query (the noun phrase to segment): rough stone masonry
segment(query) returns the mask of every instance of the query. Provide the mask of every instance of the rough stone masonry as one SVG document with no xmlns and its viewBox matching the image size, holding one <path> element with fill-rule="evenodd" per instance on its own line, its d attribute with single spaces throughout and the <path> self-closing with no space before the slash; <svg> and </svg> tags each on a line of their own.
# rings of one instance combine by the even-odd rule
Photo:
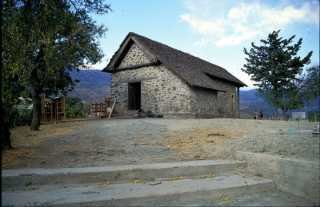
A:
<svg viewBox="0 0 320 207">
<path fill-rule="evenodd" d="M 183 52 L 178 51 L 179 54 L 174 54 L 174 49 L 133 33 L 130 33 L 121 45 L 118 51 L 111 60 L 105 71 L 112 72 L 112 82 L 111 91 L 112 97 L 116 100 L 115 113 L 124 115 L 128 113 L 129 108 L 129 99 L 130 93 L 128 89 L 130 83 L 141 83 L 141 91 L 139 101 L 139 107 L 144 111 L 150 111 L 156 114 L 161 114 L 167 117 L 175 116 L 192 117 L 239 117 L 239 88 L 241 84 L 219 78 L 213 77 L 209 74 L 205 74 L 206 82 L 211 82 L 203 87 L 190 84 L 193 79 L 187 80 L 181 76 L 187 75 L 190 70 L 180 75 L 179 71 L 171 70 L 170 66 L 157 58 L 162 55 L 155 55 L 147 48 L 151 46 L 142 41 L 138 41 L 140 37 L 145 39 L 161 46 L 157 51 L 162 51 L 164 46 L 168 51 L 166 55 L 172 58 L 176 55 L 178 64 L 181 58 L 177 57 Z M 201 75 L 194 74 L 191 78 L 198 79 L 199 84 L 204 84 L 201 79 L 204 79 Z M 183 53 L 183 55 L 188 55 L 194 58 L 193 56 Z"/>
</svg>

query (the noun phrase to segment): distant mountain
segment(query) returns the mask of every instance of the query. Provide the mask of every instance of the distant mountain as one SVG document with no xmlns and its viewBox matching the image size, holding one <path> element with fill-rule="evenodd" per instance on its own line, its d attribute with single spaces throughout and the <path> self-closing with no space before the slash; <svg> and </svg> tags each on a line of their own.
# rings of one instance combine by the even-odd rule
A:
<svg viewBox="0 0 320 207">
<path fill-rule="evenodd" d="M 71 72 L 71 76 L 73 80 L 79 80 L 80 82 L 76 84 L 73 91 L 69 92 L 68 96 L 74 97 L 78 97 L 85 101 L 89 103 L 103 102 L 105 97 L 110 95 L 111 78 L 111 74 L 103 72 L 99 70 L 79 70 L 79 73 L 75 70 Z M 251 90 L 240 90 L 240 112 L 242 117 L 253 117 L 256 112 L 262 111 L 265 116 L 271 116 L 278 111 L 273 107 L 254 89 Z M 319 110 L 320 101 L 320 97 L 309 104 L 305 103 L 305 107 L 292 111 L 314 111 Z"/>
<path fill-rule="evenodd" d="M 78 97 L 85 101 L 89 103 L 102 102 L 103 102 L 105 97 L 110 95 L 111 78 L 111 74 L 103 72 L 99 70 L 81 70 L 77 71 L 75 70 L 71 72 L 71 76 L 73 80 L 79 80 L 80 82 L 75 84 L 74 90 L 68 93 L 68 96 L 73 97 Z"/>
<path fill-rule="evenodd" d="M 251 89 L 253 90 L 240 90 L 240 113 L 242 117 L 252 117 L 256 114 L 254 113 L 262 111 L 264 115 L 270 116 L 278 111 L 270 105 L 255 89 Z"/>
<path fill-rule="evenodd" d="M 253 90 L 240 90 L 240 113 L 242 117 L 252 117 L 256 114 L 254 113 L 257 112 L 262 111 L 265 116 L 269 117 L 278 113 L 279 113 L 277 109 L 272 106 L 266 101 L 264 97 L 259 94 L 256 89 L 251 89 Z M 299 109 L 291 110 L 289 111 L 303 111 L 307 112 L 312 111 L 319 111 L 320 101 L 320 97 L 317 98 L 317 99 L 309 103 L 305 102 L 304 107 Z"/>
</svg>

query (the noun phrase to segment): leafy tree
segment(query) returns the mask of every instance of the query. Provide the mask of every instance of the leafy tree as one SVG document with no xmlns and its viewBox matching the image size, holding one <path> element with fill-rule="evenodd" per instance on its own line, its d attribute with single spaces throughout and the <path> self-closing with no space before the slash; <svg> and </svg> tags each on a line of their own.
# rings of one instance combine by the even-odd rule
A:
<svg viewBox="0 0 320 207">
<path fill-rule="evenodd" d="M 14 126 L 14 121 L 15 110 L 13 106 L 15 105 L 17 101 L 19 96 L 24 94 L 25 91 L 23 85 L 22 87 L 20 76 L 16 73 L 12 73 L 18 69 L 16 68 L 22 67 L 22 62 L 18 60 L 21 59 L 18 46 L 22 43 L 17 29 L 18 16 L 15 9 L 13 2 L 6 2 L 2 5 L 3 2 L 1 0 L 1 52 L 1 56 L 0 87 L 0 129 L 1 145 L 1 149 L 12 148 L 10 138 L 10 128 Z"/>
<path fill-rule="evenodd" d="M 13 38 L 18 42 L 11 47 L 16 49 L 16 58 L 13 63 L 17 65 L 10 73 L 19 76 L 20 82 L 30 93 L 33 101 L 33 116 L 31 126 L 31 130 L 38 130 L 40 125 L 41 105 L 41 96 L 43 93 L 48 94 L 57 94 L 59 91 L 64 93 L 74 85 L 69 73 L 72 69 L 89 64 L 93 64 L 97 62 L 103 57 L 97 39 L 103 35 L 106 30 L 103 26 L 96 25 L 89 13 L 103 14 L 109 11 L 110 7 L 101 0 L 8 0 L 3 3 L 12 9 L 10 15 L 16 16 L 13 22 L 14 27 Z"/>
<path fill-rule="evenodd" d="M 245 55 L 247 55 L 246 62 L 243 66 L 242 70 L 251 76 L 251 79 L 256 82 L 254 86 L 258 86 L 260 93 L 264 95 L 269 102 L 274 106 L 281 109 L 285 113 L 290 109 L 299 108 L 303 103 L 299 91 L 299 85 L 301 81 L 298 78 L 302 71 L 304 66 L 310 62 L 312 51 L 302 58 L 297 55 L 302 43 L 302 37 L 295 44 L 293 42 L 295 35 L 287 39 L 279 36 L 280 30 L 277 31 L 274 31 L 268 35 L 267 39 L 260 40 L 261 43 L 260 47 L 253 43 L 252 43 L 249 52 L 245 47 L 244 50 Z"/>
<path fill-rule="evenodd" d="M 302 95 L 306 101 L 312 101 L 318 97 L 320 96 L 320 67 L 318 64 L 317 66 L 313 66 L 307 69 L 301 85 L 301 91 Z"/>
<path fill-rule="evenodd" d="M 69 74 L 70 69 L 85 65 L 89 63 L 95 63 L 102 58 L 102 53 L 98 46 L 98 38 L 102 36 L 106 29 L 102 26 L 98 26 L 90 17 L 90 13 L 103 14 L 110 11 L 110 7 L 101 0 L 5 0 L 1 2 L 1 59 L 0 84 L 0 135 L 2 148 L 10 148 L 11 146 L 9 129 L 12 124 L 12 119 L 14 112 L 14 106 L 19 96 L 28 96 L 31 94 L 33 102 L 33 116 L 31 129 L 39 129 L 41 111 L 40 100 L 40 95 L 43 93 L 49 94 L 61 92 L 66 92 L 73 84 Z"/>
</svg>

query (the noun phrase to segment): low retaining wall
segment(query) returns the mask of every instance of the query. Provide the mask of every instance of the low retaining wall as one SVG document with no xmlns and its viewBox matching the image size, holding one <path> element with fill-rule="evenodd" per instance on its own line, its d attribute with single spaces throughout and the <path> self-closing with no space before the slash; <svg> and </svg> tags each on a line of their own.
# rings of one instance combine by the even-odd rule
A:
<svg viewBox="0 0 320 207">
<path fill-rule="evenodd" d="M 291 193 L 295 195 L 304 197 L 311 200 L 316 203 L 320 205 L 320 172 L 319 163 L 317 162 L 303 160 L 284 158 L 278 156 L 266 154 L 237 151 L 235 154 L 236 159 L 246 161 L 248 164 L 248 172 L 256 175 L 260 175 L 264 177 L 272 179 L 275 183 L 279 190 Z"/>
</svg>

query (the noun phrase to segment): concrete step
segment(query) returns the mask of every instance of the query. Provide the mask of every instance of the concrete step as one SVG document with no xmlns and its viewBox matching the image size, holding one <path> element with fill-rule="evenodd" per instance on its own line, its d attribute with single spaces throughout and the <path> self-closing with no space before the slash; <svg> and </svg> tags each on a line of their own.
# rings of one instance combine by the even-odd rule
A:
<svg viewBox="0 0 320 207">
<path fill-rule="evenodd" d="M 180 201 L 179 202 L 194 200 L 222 199 L 241 196 L 247 194 L 252 194 L 263 191 L 272 191 L 275 189 L 272 181 L 258 177 L 245 177 L 238 175 L 231 175 L 229 176 L 222 176 L 200 179 L 187 179 L 156 182 L 116 184 L 99 183 L 84 185 L 61 185 L 41 186 L 37 189 L 26 191 L 12 191 L 2 192 L 2 205 L 7 206 L 59 206 L 108 206 L 106 205 L 119 206 L 137 205 L 152 206 L 156 205 L 160 202 Z"/>
<path fill-rule="evenodd" d="M 320 206 L 315 203 L 302 197 L 297 196 L 284 192 L 277 190 L 271 190 L 273 191 L 256 192 L 230 196 L 230 194 L 225 194 L 221 196 L 217 197 L 213 199 L 204 199 L 201 197 L 194 199 L 195 198 L 184 200 L 180 200 L 166 201 L 166 200 L 155 202 L 153 206 L 197 206 L 201 207 L 206 206 L 262 206 L 260 207 L 270 206 Z"/>
<path fill-rule="evenodd" d="M 158 178 L 189 177 L 211 175 L 227 175 L 228 173 L 232 173 L 239 168 L 246 167 L 246 163 L 241 161 L 219 160 L 199 160 L 195 161 L 191 161 L 175 162 L 150 164 L 113 166 L 99 167 L 73 168 L 47 169 L 31 169 L 9 170 L 2 170 L 2 190 L 18 189 L 22 189 L 26 187 L 33 186 L 56 184 L 76 184 L 100 182 L 104 182 L 117 183 L 126 182 L 130 180 L 155 180 Z"/>
</svg>

